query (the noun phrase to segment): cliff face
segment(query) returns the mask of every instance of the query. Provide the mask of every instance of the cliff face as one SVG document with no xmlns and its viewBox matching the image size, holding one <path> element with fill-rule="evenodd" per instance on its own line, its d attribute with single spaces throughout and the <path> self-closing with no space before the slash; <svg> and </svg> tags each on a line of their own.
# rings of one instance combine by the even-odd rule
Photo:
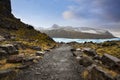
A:
<svg viewBox="0 0 120 80">
<path fill-rule="evenodd" d="M 9 0 L 0 0 L 0 14 L 5 15 L 3 16 L 8 16 L 12 15 L 11 12 L 11 1 Z"/>
</svg>

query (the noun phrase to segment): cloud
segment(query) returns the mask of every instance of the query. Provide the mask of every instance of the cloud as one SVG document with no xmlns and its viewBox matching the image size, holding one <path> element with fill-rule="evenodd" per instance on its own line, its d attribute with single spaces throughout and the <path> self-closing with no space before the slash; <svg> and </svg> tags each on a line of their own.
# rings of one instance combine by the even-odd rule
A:
<svg viewBox="0 0 120 80">
<path fill-rule="evenodd" d="M 62 12 L 64 13 L 62 14 L 65 20 L 66 19 L 70 19 L 75 17 L 74 13 L 71 11 L 64 11 L 66 12 Z"/>
<path fill-rule="evenodd" d="M 84 19 L 89 19 L 94 21 L 98 20 L 97 21 L 105 22 L 103 21 L 108 22 L 120 22 L 120 9 L 119 11 L 120 7 L 120 0 L 74 0 L 75 5 L 74 3 L 74 5 L 70 5 L 67 10 L 63 12 L 63 17 L 66 19 L 81 19 L 79 20 Z"/>
</svg>

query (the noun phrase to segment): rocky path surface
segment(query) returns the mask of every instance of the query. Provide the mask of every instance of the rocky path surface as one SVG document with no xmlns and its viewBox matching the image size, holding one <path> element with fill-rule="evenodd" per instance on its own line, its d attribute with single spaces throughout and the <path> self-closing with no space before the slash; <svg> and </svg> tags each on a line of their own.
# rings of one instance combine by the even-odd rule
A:
<svg viewBox="0 0 120 80">
<path fill-rule="evenodd" d="M 50 52 L 46 53 L 43 59 L 42 60 L 41 59 L 39 63 L 33 66 L 28 69 L 23 71 L 23 73 L 18 76 L 20 77 L 16 77 L 18 78 L 14 80 L 82 80 L 80 76 L 80 73 L 82 69 L 82 67 L 81 67 L 73 56 L 71 51 L 69 50 L 73 47 L 71 47 L 67 45 L 62 45 L 61 47 L 54 49 Z"/>
</svg>

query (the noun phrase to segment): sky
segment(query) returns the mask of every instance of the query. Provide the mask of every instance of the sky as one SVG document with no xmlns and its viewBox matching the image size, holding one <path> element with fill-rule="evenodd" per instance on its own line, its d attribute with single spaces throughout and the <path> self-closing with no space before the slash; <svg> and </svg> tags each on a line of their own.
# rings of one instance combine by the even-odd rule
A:
<svg viewBox="0 0 120 80">
<path fill-rule="evenodd" d="M 95 27 L 108 29 L 116 33 L 120 36 L 120 0 L 11 0 L 12 2 L 12 13 L 18 18 L 19 18 L 26 23 L 30 24 L 38 28 L 39 27 L 43 27 L 45 28 L 50 27 L 54 24 L 56 24 L 64 26 L 84 27 Z"/>
</svg>

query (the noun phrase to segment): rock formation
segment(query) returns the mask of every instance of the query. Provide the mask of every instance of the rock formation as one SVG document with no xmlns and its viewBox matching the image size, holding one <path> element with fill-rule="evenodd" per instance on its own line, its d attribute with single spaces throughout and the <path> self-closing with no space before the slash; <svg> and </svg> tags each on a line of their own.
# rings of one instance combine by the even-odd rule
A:
<svg viewBox="0 0 120 80">
<path fill-rule="evenodd" d="M 90 48 L 85 48 L 77 50 L 73 49 L 71 50 L 73 53 L 73 55 L 76 54 L 76 56 L 75 56 L 80 65 L 84 67 L 84 70 L 82 72 L 82 76 L 84 79 L 85 80 L 120 80 L 120 76 L 119 78 L 120 74 L 119 75 L 120 71 L 120 59 L 116 57 L 112 56 L 108 54 L 104 54 L 101 58 L 99 55 L 96 54 L 98 53 L 94 52 L 96 51 Z M 100 59 L 96 59 L 96 55 L 97 57 Z M 76 53 L 77 51 L 77 54 Z M 79 56 L 80 55 L 82 56 Z"/>
<path fill-rule="evenodd" d="M 9 0 L 0 0 L 0 14 L 5 15 L 3 16 L 8 16 L 13 15 L 11 13 L 12 9 L 11 8 L 11 1 Z"/>
</svg>

